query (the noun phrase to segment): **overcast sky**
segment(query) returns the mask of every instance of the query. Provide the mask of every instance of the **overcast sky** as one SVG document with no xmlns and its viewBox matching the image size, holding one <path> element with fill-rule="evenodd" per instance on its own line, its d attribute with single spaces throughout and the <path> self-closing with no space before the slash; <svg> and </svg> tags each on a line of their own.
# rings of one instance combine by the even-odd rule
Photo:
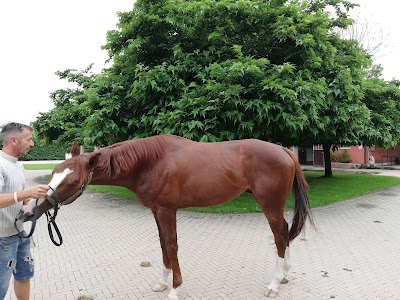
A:
<svg viewBox="0 0 400 300">
<path fill-rule="evenodd" d="M 101 70 L 107 57 L 107 53 L 99 49 L 106 42 L 106 32 L 115 28 L 118 20 L 116 13 L 120 11 L 127 11 L 132 9 L 134 1 L 124 0 L 109 0 L 105 1 L 91 0 L 25 0 L 15 1 L 0 0 L 0 19 L 1 41 L 0 70 L 0 97 L 1 101 L 0 112 L 0 125 L 12 121 L 28 124 L 36 119 L 39 113 L 51 110 L 53 104 L 49 96 L 54 90 L 68 86 L 67 82 L 59 80 L 54 73 L 59 70 L 72 69 L 82 70 L 93 62 L 95 71 Z M 385 37 L 385 45 L 375 62 L 383 65 L 385 79 L 389 80 L 394 77 L 400 79 L 399 59 L 400 49 L 400 34 L 396 33 L 396 29 L 400 27 L 398 13 L 400 6 L 400 0 L 356 0 L 362 5 L 357 16 L 362 20 L 367 20 L 377 33 L 381 29 Z"/>
</svg>

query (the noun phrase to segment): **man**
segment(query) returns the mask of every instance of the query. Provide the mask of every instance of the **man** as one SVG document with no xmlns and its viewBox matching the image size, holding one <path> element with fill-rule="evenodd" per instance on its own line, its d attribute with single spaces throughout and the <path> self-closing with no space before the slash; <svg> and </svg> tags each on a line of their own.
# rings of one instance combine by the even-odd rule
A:
<svg viewBox="0 0 400 300">
<path fill-rule="evenodd" d="M 30 238 L 21 238 L 17 235 L 18 231 L 14 226 L 14 222 L 15 218 L 23 206 L 23 202 L 32 198 L 35 199 L 43 198 L 49 189 L 48 185 L 39 185 L 25 189 L 25 177 L 23 165 L 18 162 L 18 158 L 27 154 L 34 145 L 32 134 L 32 128 L 26 125 L 15 123 L 8 123 L 3 128 L 0 134 L 3 145 L 2 150 L 0 150 L 0 300 L 3 300 L 7 292 L 10 281 L 11 275 L 14 274 L 14 288 L 16 296 L 18 300 L 28 300 L 30 295 L 30 280 L 33 276 L 34 272 L 33 260 L 30 251 Z M 23 229 L 19 227 L 19 232 Z"/>
</svg>

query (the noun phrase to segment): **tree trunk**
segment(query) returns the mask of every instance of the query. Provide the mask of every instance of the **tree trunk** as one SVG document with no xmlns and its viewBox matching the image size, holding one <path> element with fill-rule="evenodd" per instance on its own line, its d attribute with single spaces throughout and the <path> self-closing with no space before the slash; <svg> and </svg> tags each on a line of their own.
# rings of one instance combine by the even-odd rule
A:
<svg viewBox="0 0 400 300">
<path fill-rule="evenodd" d="M 330 158 L 330 154 L 331 144 L 326 143 L 324 144 L 323 145 L 324 160 L 325 172 L 325 177 L 332 177 L 332 166 Z"/>
</svg>

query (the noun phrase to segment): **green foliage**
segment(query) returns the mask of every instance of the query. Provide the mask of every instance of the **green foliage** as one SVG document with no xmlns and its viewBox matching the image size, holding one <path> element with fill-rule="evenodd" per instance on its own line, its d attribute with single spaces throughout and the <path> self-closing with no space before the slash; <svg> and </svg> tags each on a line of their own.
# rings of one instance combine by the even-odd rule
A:
<svg viewBox="0 0 400 300">
<path fill-rule="evenodd" d="M 356 144 L 376 141 L 385 146 L 397 142 L 400 138 L 399 122 L 388 124 L 396 119 L 397 105 L 393 101 L 383 108 L 374 102 L 374 86 L 381 84 L 368 81 L 366 70 L 372 65 L 369 56 L 355 41 L 340 38 L 336 29 L 344 29 L 353 22 L 347 15 L 355 4 L 342 0 L 283 1 L 243 0 L 175 0 L 151 1 L 137 0 L 131 11 L 119 13 L 117 29 L 107 32 L 107 41 L 103 48 L 108 51 L 111 66 L 96 75 L 90 73 L 90 67 L 80 72 L 72 70 L 58 72 L 59 77 L 75 84 L 77 88 L 56 91 L 51 95 L 56 106 L 51 112 L 42 114 L 34 125 L 43 140 L 60 144 L 70 144 L 74 139 L 87 146 L 112 144 L 123 140 L 162 133 L 175 134 L 199 141 L 215 141 L 248 138 L 258 138 L 288 145 L 295 144 Z M 378 89 L 379 99 L 383 99 L 389 93 L 389 89 Z"/>
<path fill-rule="evenodd" d="M 355 44 L 342 41 L 332 30 L 337 27 L 344 27 L 351 23 L 346 14 L 340 7 L 351 8 L 350 4 L 344 1 L 310 3 L 262 1 L 178 1 L 161 1 L 155 4 L 139 0 L 131 12 L 121 13 L 117 31 L 109 31 L 105 48 L 115 63 L 101 75 L 91 87 L 89 100 L 86 107 L 90 113 L 86 121 L 86 135 L 91 137 L 89 142 L 109 144 L 125 137 L 139 137 L 162 133 L 175 134 L 202 141 L 212 141 L 253 137 L 289 144 L 306 137 L 311 144 L 319 135 L 324 135 L 331 124 L 344 124 L 344 128 L 352 128 L 351 123 L 362 119 L 368 113 L 359 102 L 361 95 L 358 88 L 357 70 L 364 64 L 362 53 Z M 354 111 L 360 118 L 350 118 L 342 111 Z M 325 12 L 330 7 L 338 11 L 335 17 Z M 106 83 L 118 86 L 117 90 L 104 88 Z M 342 137 L 329 137 L 338 140 L 346 140 L 346 133 L 341 131 Z M 338 106 L 341 110 L 336 122 L 332 122 L 331 117 L 339 112 Z M 329 128 L 329 133 L 336 132 Z"/>
<path fill-rule="evenodd" d="M 363 100 L 365 104 L 371 112 L 371 115 L 369 119 L 369 129 L 362 133 L 364 144 L 369 145 L 376 145 L 385 148 L 393 147 L 400 143 L 400 91 L 398 81 L 387 82 L 379 78 L 376 75 L 366 79 L 363 84 L 364 92 L 364 96 Z"/>
<path fill-rule="evenodd" d="M 350 154 L 347 150 L 344 150 L 341 155 L 341 157 L 340 162 L 345 163 L 350 163 L 352 162 Z"/>
<path fill-rule="evenodd" d="M 69 153 L 70 149 L 70 145 L 66 146 L 54 145 L 43 145 L 39 146 L 36 146 L 30 150 L 28 154 L 27 155 L 20 158 L 18 159 L 24 161 L 46 160 L 61 160 L 65 159 L 65 153 Z"/>
<path fill-rule="evenodd" d="M 79 72 L 75 70 L 69 69 L 62 72 L 56 72 L 60 79 L 67 79 L 75 88 L 60 89 L 53 92 L 50 96 L 54 103 L 54 107 L 51 111 L 44 113 L 40 113 L 36 121 L 32 124 L 35 130 L 35 134 L 43 143 L 50 144 L 56 144 L 62 147 L 66 144 L 71 145 L 75 139 L 80 144 L 84 143 L 83 134 L 83 124 L 87 116 L 81 106 L 88 100 L 85 95 L 85 91 L 91 84 L 96 75 L 91 73 L 92 64 L 86 69 Z"/>
</svg>

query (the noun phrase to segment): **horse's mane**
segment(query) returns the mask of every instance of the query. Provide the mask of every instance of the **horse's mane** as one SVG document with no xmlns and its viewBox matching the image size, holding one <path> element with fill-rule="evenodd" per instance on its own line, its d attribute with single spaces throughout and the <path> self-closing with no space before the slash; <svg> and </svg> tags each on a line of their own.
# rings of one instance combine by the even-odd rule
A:
<svg viewBox="0 0 400 300">
<path fill-rule="evenodd" d="M 138 168 L 150 166 L 163 156 L 167 142 L 165 136 L 160 135 L 139 139 L 135 139 L 117 143 L 100 150 L 101 152 L 100 159 L 96 168 L 101 171 L 102 175 L 106 178 L 111 178 L 127 174 Z"/>
</svg>

